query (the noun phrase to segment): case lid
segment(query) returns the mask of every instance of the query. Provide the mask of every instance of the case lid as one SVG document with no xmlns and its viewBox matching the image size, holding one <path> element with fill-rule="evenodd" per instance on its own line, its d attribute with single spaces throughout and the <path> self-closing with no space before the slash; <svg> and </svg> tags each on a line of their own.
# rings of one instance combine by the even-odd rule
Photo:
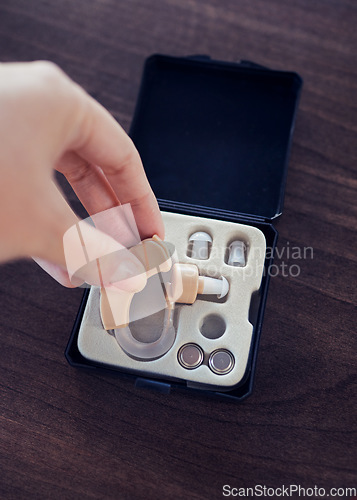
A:
<svg viewBox="0 0 357 500">
<path fill-rule="evenodd" d="M 151 185 L 157 197 L 176 207 L 184 207 L 207 213 L 232 213 L 253 219 L 270 220 L 281 214 L 282 209 L 288 158 L 297 107 L 302 81 L 296 73 L 269 70 L 250 63 L 226 63 L 203 57 L 180 58 L 160 55 L 153 55 L 146 62 L 140 92 L 130 134 L 140 154 Z"/>
</svg>

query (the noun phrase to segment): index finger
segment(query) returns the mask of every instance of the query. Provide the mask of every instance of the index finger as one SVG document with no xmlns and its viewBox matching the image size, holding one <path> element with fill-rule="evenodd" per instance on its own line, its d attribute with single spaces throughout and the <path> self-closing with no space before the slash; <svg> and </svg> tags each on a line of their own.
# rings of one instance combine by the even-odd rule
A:
<svg viewBox="0 0 357 500">
<path fill-rule="evenodd" d="M 81 112 L 77 123 L 72 145 L 73 150 L 80 156 L 90 163 L 100 166 L 103 171 L 120 203 L 124 204 L 129 203 L 132 208 L 137 226 L 142 237 L 148 237 L 156 234 L 164 239 L 164 226 L 156 198 L 147 179 L 139 154 L 132 141 L 122 128 L 108 112 L 98 102 L 93 99 L 80 87 L 76 86 L 79 92 L 81 103 Z"/>
</svg>

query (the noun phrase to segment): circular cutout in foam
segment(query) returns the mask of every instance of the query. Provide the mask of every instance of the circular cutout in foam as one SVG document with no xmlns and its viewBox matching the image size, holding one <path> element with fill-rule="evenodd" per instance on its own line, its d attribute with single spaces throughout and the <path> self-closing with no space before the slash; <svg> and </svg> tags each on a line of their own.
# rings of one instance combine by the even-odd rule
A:
<svg viewBox="0 0 357 500">
<path fill-rule="evenodd" d="M 220 316 L 216 314 L 210 314 L 203 319 L 200 326 L 200 331 L 203 336 L 209 339 L 216 339 L 221 337 L 225 332 L 226 328 L 226 324 L 224 319 Z"/>
</svg>

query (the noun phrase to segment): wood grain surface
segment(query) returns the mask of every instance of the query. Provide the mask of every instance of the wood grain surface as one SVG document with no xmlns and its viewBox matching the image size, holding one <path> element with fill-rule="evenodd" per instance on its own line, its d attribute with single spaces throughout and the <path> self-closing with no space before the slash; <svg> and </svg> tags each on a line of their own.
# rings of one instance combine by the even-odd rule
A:
<svg viewBox="0 0 357 500">
<path fill-rule="evenodd" d="M 313 248 L 313 258 L 297 260 L 283 255 L 276 263 L 299 264 L 301 273 L 295 277 L 278 275 L 272 279 L 261 340 L 254 394 L 240 405 L 183 394 L 163 395 L 135 388 L 128 381 L 74 369 L 67 364 L 63 354 L 81 298 L 82 290 L 68 290 L 57 284 L 32 262 L 14 262 L 0 267 L 0 498 L 5 499 L 89 498 L 108 499 L 214 499 L 223 497 L 223 484 L 238 487 L 297 485 L 304 487 L 357 487 L 356 424 L 356 164 L 357 125 L 356 2 L 352 0 L 268 0 L 164 0 L 90 0 L 0 0 L 0 61 L 47 59 L 54 61 L 108 109 L 127 131 L 131 122 L 144 60 L 153 52 L 177 55 L 202 54 L 228 61 L 248 59 L 272 68 L 297 71 L 305 79 L 291 156 L 283 217 L 278 223 L 280 251 L 293 246 Z M 69 186 L 60 181 L 75 210 L 84 213 Z"/>
</svg>

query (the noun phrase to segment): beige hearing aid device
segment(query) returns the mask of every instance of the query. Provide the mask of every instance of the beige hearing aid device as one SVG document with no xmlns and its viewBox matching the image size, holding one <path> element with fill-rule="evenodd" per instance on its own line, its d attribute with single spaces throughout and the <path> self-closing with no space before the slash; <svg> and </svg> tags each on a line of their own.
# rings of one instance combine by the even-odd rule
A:
<svg viewBox="0 0 357 500">
<path fill-rule="evenodd" d="M 139 288 L 133 291 L 120 290 L 119 288 L 107 287 L 102 287 L 101 292 L 100 309 L 103 326 L 107 330 L 126 327 L 129 323 L 129 312 L 131 303 L 134 295 L 143 289 Z M 129 251 L 143 264 L 146 274 L 146 278 L 149 278 L 156 274 L 169 271 L 172 266 L 172 262 L 171 257 L 164 243 L 156 235 L 152 238 L 144 240 L 139 244 L 133 247 Z"/>
<path fill-rule="evenodd" d="M 114 334 L 118 343 L 128 355 L 134 358 L 144 360 L 155 359 L 166 353 L 172 346 L 176 335 L 173 325 L 173 312 L 175 303 L 192 304 L 196 299 L 198 294 L 207 294 L 216 295 L 221 298 L 228 294 L 229 288 L 228 281 L 223 276 L 219 279 L 199 275 L 197 265 L 191 264 L 173 263 L 173 259 L 166 245 L 156 235 L 143 241 L 129 250 L 143 264 L 147 279 L 159 274 L 171 271 L 169 281 L 162 284 L 166 302 L 164 322 L 160 337 L 154 342 L 149 343 L 138 341 L 132 336 L 129 325 L 130 321 L 130 308 L 134 295 L 142 290 L 142 288 L 130 291 L 112 287 L 105 287 L 101 288 L 100 312 L 103 325 L 106 330 L 114 330 Z"/>
</svg>

